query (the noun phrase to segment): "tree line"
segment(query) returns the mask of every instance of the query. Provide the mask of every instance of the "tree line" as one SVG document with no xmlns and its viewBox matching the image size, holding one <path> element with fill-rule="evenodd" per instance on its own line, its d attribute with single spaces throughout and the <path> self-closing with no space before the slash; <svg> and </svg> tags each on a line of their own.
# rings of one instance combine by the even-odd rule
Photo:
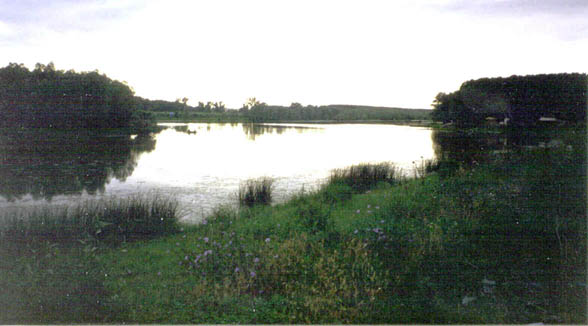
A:
<svg viewBox="0 0 588 326">
<path fill-rule="evenodd" d="M 127 84 L 111 79 L 96 71 L 79 73 L 72 70 L 64 71 L 55 69 L 54 63 L 45 64 L 36 63 L 35 69 L 31 71 L 22 64 L 11 63 L 7 66 L 0 69 L 0 126 L 43 127 L 66 128 L 106 128 L 139 127 L 150 124 L 148 113 L 137 110 L 136 101 L 133 90 Z"/>
<path fill-rule="evenodd" d="M 154 124 L 154 113 L 158 112 L 177 116 L 192 112 L 237 116 L 251 122 L 280 121 L 307 121 L 408 120 L 430 120 L 430 110 L 377 107 L 349 105 L 304 106 L 299 103 L 293 103 L 289 106 L 268 105 L 252 97 L 238 110 L 228 110 L 223 102 L 199 102 L 197 106 L 187 105 L 188 97 L 178 98 L 175 102 L 162 100 L 151 100 L 135 96 L 131 87 L 125 83 L 113 80 L 97 71 L 81 72 L 57 70 L 53 63 L 45 64 L 36 63 L 34 70 L 30 70 L 22 64 L 11 63 L 0 70 L 0 127 L 41 127 L 64 128 L 103 128 L 148 127 Z"/>
<path fill-rule="evenodd" d="M 468 81 L 462 84 L 459 90 L 449 94 L 439 93 L 434 100 L 432 116 L 434 121 L 453 122 L 458 125 L 469 126 L 481 125 L 488 117 L 500 120 L 508 119 L 510 123 L 521 125 L 535 125 L 541 117 L 548 117 L 570 122 L 585 121 L 586 117 L 587 94 L 588 80 L 586 74 L 574 73 L 561 73 L 559 74 L 547 74 L 520 76 L 513 76 L 505 78 L 485 78 Z"/>
<path fill-rule="evenodd" d="M 431 110 L 419 109 L 411 109 L 350 105 L 337 105 L 315 106 L 310 105 L 304 106 L 299 103 L 293 103 L 289 106 L 283 106 L 269 105 L 254 98 L 251 98 L 238 110 L 252 122 L 279 121 L 347 121 L 370 120 L 429 120 Z"/>
</svg>

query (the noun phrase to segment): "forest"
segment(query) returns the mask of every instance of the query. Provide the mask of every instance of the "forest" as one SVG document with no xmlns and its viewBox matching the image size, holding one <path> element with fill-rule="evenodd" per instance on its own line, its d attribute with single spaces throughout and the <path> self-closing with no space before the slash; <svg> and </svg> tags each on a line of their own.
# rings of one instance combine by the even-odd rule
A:
<svg viewBox="0 0 588 326">
<path fill-rule="evenodd" d="M 37 63 L 35 69 L 31 71 L 22 64 L 11 63 L 7 66 L 0 69 L 0 127 L 39 127 L 62 128 L 110 128 L 143 127 L 151 124 L 149 113 L 136 110 L 136 102 L 133 90 L 127 84 L 111 79 L 97 71 L 79 73 L 72 70 L 64 71 L 56 69 L 52 62 L 46 65 Z"/>
<path fill-rule="evenodd" d="M 531 126 L 536 125 L 540 118 L 545 117 L 570 122 L 585 121 L 586 117 L 587 90 L 588 80 L 586 74 L 574 73 L 570 74 L 563 73 L 559 74 L 547 74 L 520 76 L 513 76 L 505 78 L 485 78 L 468 81 L 462 84 L 459 90 L 449 94 L 439 93 L 434 100 L 432 116 L 433 120 L 446 123 L 453 122 L 458 125 L 467 126 L 473 126 L 483 124 L 488 117 L 500 120 L 508 119 L 510 124 Z"/>
</svg>

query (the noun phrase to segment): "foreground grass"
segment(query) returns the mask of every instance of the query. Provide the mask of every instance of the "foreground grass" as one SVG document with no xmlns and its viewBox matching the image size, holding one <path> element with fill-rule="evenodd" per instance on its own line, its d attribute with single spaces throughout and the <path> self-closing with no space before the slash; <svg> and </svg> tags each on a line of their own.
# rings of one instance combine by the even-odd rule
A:
<svg viewBox="0 0 588 326">
<path fill-rule="evenodd" d="M 336 172 L 330 183 L 314 193 L 301 194 L 287 203 L 275 206 L 257 206 L 236 210 L 221 207 L 201 225 L 185 227 L 180 233 L 146 241 L 126 242 L 114 247 L 74 247 L 67 249 L 49 244 L 30 256 L 8 257 L 11 264 L 2 261 L 3 285 L 0 320 L 4 322 L 50 322 L 225 323 L 586 323 L 586 148 L 584 131 L 573 131 L 566 140 L 573 148 L 554 148 L 504 153 L 481 164 L 410 180 L 399 180 L 374 168 L 357 168 Z M 386 177 L 357 188 L 344 177 L 367 175 L 363 180 L 370 180 L 375 173 Z M 50 295 L 55 299 L 42 301 L 43 307 L 30 302 Z"/>
</svg>

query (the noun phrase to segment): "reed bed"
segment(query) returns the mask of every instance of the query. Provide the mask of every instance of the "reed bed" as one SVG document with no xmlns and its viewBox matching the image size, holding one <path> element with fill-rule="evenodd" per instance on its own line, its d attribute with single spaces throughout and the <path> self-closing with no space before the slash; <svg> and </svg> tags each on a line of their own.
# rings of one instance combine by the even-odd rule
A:
<svg viewBox="0 0 588 326">
<path fill-rule="evenodd" d="M 386 162 L 376 164 L 368 163 L 356 165 L 341 169 L 336 169 L 332 171 L 328 181 L 329 184 L 341 183 L 351 187 L 356 192 L 361 192 L 367 190 L 381 182 L 386 182 L 392 184 L 399 183 L 402 179 L 401 170 L 392 163 Z"/>
<path fill-rule="evenodd" d="M 0 220 L 0 244 L 17 244 L 41 242 L 64 243 L 91 239 L 99 241 L 104 240 L 119 242 L 152 237 L 172 233 L 177 229 L 178 209 L 178 202 L 172 199 L 157 195 L 138 195 L 126 198 L 111 198 L 99 200 L 89 200 L 73 206 L 55 206 L 45 205 L 2 213 Z"/>
</svg>

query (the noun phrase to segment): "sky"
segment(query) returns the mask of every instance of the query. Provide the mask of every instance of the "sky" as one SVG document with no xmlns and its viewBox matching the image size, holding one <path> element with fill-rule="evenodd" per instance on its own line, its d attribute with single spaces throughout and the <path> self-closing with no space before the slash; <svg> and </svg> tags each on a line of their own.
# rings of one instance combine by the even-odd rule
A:
<svg viewBox="0 0 588 326">
<path fill-rule="evenodd" d="M 446 0 L 442 1 L 424 0 L 201 0 L 0 0 L 0 67 L 13 63 L 23 63 L 32 70 L 36 63 L 54 63 L 58 70 L 98 71 L 113 79 L 127 82 L 138 96 L 151 99 L 173 100 L 184 97 L 190 98 L 188 104 L 223 101 L 229 108 L 239 108 L 250 96 L 273 105 L 287 105 L 296 102 L 306 105 L 349 104 L 428 109 L 437 93 L 456 91 L 464 81 L 478 78 L 547 73 L 588 72 L 588 0 Z"/>
</svg>

